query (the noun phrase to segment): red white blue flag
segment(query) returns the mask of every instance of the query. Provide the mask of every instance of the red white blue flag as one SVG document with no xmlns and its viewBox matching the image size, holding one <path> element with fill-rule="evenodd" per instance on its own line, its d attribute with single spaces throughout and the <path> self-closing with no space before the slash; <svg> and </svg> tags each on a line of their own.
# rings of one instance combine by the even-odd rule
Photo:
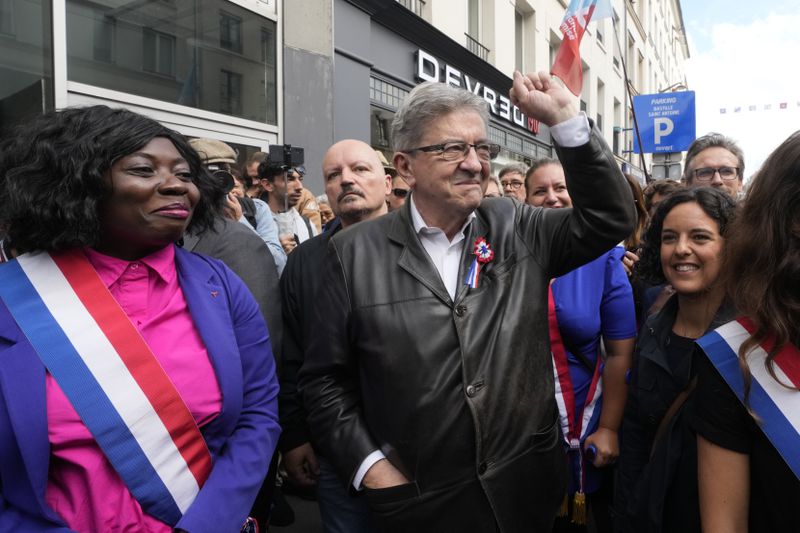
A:
<svg viewBox="0 0 800 533">
<path fill-rule="evenodd" d="M 760 417 L 760 427 L 798 479 L 800 479 L 800 395 L 800 350 L 795 346 L 788 344 L 782 347 L 773 360 L 773 370 L 778 381 L 771 376 L 766 365 L 767 354 L 774 348 L 774 343 L 769 340 L 748 353 L 746 360 L 751 374 L 751 385 L 747 406 Z M 696 341 L 740 400 L 744 403 L 744 383 L 738 356 L 741 345 L 749 339 L 754 329 L 752 323 L 745 319 L 737 319 L 722 326 Z"/>
<path fill-rule="evenodd" d="M 194 500 L 211 471 L 212 459 L 194 419 L 169 378 L 141 336 L 80 250 L 70 252 L 26 254 L 0 266 L 0 296 L 23 332 L 69 400 L 118 474 L 146 513 L 170 525 L 176 524 Z"/>
<path fill-rule="evenodd" d="M 580 44 L 586 28 L 591 20 L 598 20 L 612 16 L 613 11 L 609 0 L 571 0 L 560 26 L 563 38 L 550 73 L 559 77 L 574 95 L 578 96 L 581 92 L 583 75 L 580 54 Z"/>
</svg>

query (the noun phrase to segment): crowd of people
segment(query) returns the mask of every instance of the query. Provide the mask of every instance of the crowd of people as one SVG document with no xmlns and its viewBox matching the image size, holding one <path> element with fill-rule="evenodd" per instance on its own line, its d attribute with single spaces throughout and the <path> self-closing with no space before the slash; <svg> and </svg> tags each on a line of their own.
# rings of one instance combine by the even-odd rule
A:
<svg viewBox="0 0 800 533">
<path fill-rule="evenodd" d="M 444 84 L 424 83 L 410 91 L 392 122 L 393 159 L 360 140 L 343 139 L 327 149 L 321 165 L 325 194 L 316 197 L 303 186 L 305 167 L 276 164 L 260 151 L 244 159 L 219 139 L 185 137 L 138 113 L 101 106 L 66 109 L 37 116 L 0 143 L 0 531 L 255 532 L 279 521 L 282 483 L 317 499 L 325 533 L 420 532 L 763 532 L 800 530 L 800 519 L 790 511 L 800 491 L 800 132 L 785 140 L 745 185 L 744 153 L 734 141 L 716 132 L 696 139 L 686 154 L 681 182 L 658 179 L 642 189 L 637 178 L 623 174 L 605 141 L 565 88 L 545 74 L 515 74 L 510 98 L 523 112 L 549 126 L 557 156 L 490 172 L 501 147 L 487 139 L 488 109 L 482 97 Z"/>
</svg>

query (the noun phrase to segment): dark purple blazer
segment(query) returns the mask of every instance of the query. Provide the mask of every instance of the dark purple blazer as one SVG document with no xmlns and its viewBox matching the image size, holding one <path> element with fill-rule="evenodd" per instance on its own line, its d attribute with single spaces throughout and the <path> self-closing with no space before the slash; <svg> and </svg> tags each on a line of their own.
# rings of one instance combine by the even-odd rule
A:
<svg viewBox="0 0 800 533">
<path fill-rule="evenodd" d="M 176 248 L 178 278 L 191 314 L 211 359 L 222 395 L 221 415 L 203 428 L 203 434 L 213 458 L 212 472 L 195 500 L 176 527 L 192 532 L 238 531 L 248 513 L 268 468 L 280 431 L 277 419 L 277 383 L 267 329 L 256 302 L 239 278 L 220 261 Z M 62 520 L 45 502 L 45 490 L 48 479 L 49 452 L 45 389 L 45 368 L 5 306 L 0 300 L 0 532 L 19 531 L 69 531 Z"/>
</svg>

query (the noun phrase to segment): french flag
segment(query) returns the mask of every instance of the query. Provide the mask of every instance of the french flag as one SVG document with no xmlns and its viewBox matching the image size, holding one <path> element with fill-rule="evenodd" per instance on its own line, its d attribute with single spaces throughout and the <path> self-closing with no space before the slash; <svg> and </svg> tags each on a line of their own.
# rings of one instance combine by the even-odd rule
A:
<svg viewBox="0 0 800 533">
<path fill-rule="evenodd" d="M 563 35 L 563 39 L 551 70 L 551 74 L 559 77 L 573 94 L 577 96 L 581 93 L 583 76 L 580 54 L 580 44 L 587 25 L 592 20 L 598 20 L 612 16 L 612 8 L 609 0 L 572 0 L 567 10 L 560 26 Z"/>
</svg>

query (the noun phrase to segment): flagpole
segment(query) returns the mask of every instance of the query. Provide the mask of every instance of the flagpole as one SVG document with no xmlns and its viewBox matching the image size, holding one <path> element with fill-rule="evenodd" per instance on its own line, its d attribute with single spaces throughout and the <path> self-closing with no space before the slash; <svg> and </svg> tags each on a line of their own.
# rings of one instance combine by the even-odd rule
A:
<svg viewBox="0 0 800 533">
<path fill-rule="evenodd" d="M 638 125 L 638 121 L 633 102 L 631 90 L 631 82 L 628 76 L 625 56 L 619 40 L 618 28 L 616 19 L 612 15 L 612 24 L 614 28 L 615 38 L 620 54 L 620 60 L 622 65 L 625 82 L 625 87 L 628 97 L 632 115 L 634 128 L 640 150 L 639 154 L 640 158 L 640 163 L 645 176 L 646 184 L 651 181 L 644 158 L 643 146 Z M 627 6 L 624 7 L 626 19 L 627 17 Z"/>
</svg>

